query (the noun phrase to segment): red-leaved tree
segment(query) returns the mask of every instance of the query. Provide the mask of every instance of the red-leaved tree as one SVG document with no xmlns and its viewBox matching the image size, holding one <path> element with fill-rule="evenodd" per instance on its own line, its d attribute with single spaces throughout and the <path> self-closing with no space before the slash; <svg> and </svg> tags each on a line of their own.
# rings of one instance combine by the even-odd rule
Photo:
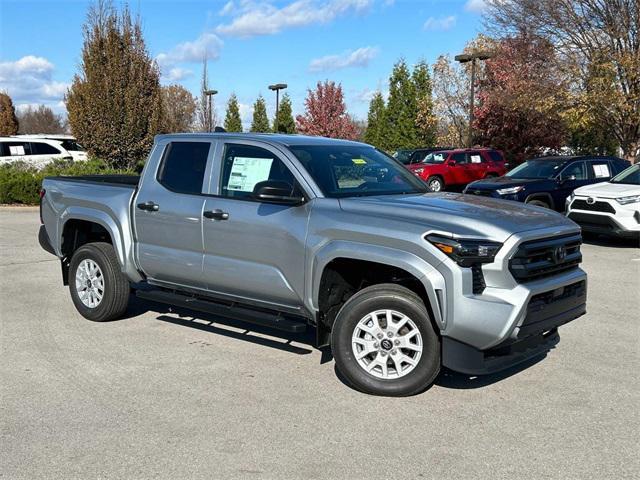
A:
<svg viewBox="0 0 640 480">
<path fill-rule="evenodd" d="M 547 149 L 556 149 L 562 146 L 567 136 L 567 130 L 561 114 L 564 109 L 568 90 L 555 64 L 556 60 L 553 47 L 548 41 L 540 37 L 522 35 L 502 40 L 499 44 L 494 57 L 486 62 L 484 78 L 479 82 L 478 96 L 479 104 L 475 111 L 474 128 L 477 142 L 502 149 L 511 159 L 517 162 L 527 157 L 538 154 Z"/>
<path fill-rule="evenodd" d="M 317 83 L 315 91 L 309 90 L 305 103 L 306 110 L 304 115 L 297 115 L 297 129 L 299 133 L 311 135 L 354 140 L 358 138 L 359 134 L 358 127 L 347 113 L 341 85 L 331 81 Z"/>
</svg>

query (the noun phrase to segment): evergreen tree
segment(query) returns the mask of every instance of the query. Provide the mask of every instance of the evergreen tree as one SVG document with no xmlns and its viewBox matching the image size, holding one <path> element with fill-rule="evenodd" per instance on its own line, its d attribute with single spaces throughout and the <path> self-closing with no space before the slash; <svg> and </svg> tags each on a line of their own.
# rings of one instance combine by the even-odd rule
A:
<svg viewBox="0 0 640 480">
<path fill-rule="evenodd" d="M 122 168 L 132 168 L 142 159 L 146 157 L 153 144 L 154 136 L 160 131 L 162 116 L 162 99 L 157 65 L 147 51 L 139 18 L 133 21 L 127 7 L 119 13 L 109 1 L 98 1 L 90 10 L 84 29 L 84 43 L 82 53 L 81 70 L 74 78 L 66 99 L 69 123 L 73 133 L 92 156 L 105 159 L 111 166 Z"/>
<path fill-rule="evenodd" d="M 277 117 L 277 125 L 274 119 L 273 132 L 280 133 L 292 134 L 296 132 L 296 127 L 292 112 L 292 107 L 291 100 L 288 94 L 285 93 L 279 105 Z"/>
<path fill-rule="evenodd" d="M 0 91 L 0 136 L 17 135 L 19 126 L 17 118 L 15 113 L 15 109 L 11 97 L 7 94 Z"/>
<path fill-rule="evenodd" d="M 386 112 L 384 99 L 381 92 L 376 92 L 370 103 L 367 121 L 367 125 L 364 136 L 364 141 L 380 149 L 385 149 L 385 130 Z"/>
<path fill-rule="evenodd" d="M 384 133 L 384 144 L 387 149 L 412 148 L 417 147 L 419 142 L 416 133 L 415 121 L 417 116 L 417 103 L 415 87 L 405 60 L 401 59 L 394 66 L 389 81 L 389 98 L 386 110 L 386 127 Z"/>
<path fill-rule="evenodd" d="M 434 146 L 436 142 L 437 132 L 437 119 L 433 111 L 434 107 L 433 102 L 431 77 L 429 72 L 429 68 L 426 62 L 420 61 L 414 68 L 412 75 L 412 80 L 414 85 L 416 97 L 416 106 L 417 110 L 415 123 L 416 129 L 416 136 L 420 146 Z"/>
<path fill-rule="evenodd" d="M 241 118 L 240 114 L 238 101 L 236 95 L 232 94 L 229 99 L 227 106 L 224 123 L 224 127 L 227 132 L 241 132 L 243 131 Z"/>
<path fill-rule="evenodd" d="M 266 108 L 266 104 L 264 98 L 260 95 L 254 104 L 253 109 L 253 117 L 250 132 L 269 132 L 270 130 L 269 120 L 267 114 Z"/>
</svg>

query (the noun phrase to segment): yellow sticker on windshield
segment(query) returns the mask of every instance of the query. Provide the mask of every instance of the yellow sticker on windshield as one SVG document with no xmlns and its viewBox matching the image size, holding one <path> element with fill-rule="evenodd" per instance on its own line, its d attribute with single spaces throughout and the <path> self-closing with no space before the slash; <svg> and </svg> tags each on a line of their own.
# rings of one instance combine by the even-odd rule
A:
<svg viewBox="0 0 640 480">
<path fill-rule="evenodd" d="M 352 161 L 355 165 L 366 165 L 366 160 L 359 158 L 353 158 Z"/>
</svg>

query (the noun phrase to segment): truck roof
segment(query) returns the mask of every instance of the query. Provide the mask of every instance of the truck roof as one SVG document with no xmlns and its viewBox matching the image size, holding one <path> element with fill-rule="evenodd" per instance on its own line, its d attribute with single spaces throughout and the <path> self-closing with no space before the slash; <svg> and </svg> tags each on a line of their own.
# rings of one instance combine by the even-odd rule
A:
<svg viewBox="0 0 640 480">
<path fill-rule="evenodd" d="M 187 138 L 218 139 L 236 139 L 262 141 L 285 146 L 307 145 L 337 145 L 335 144 L 357 146 L 365 145 L 361 142 L 316 136 L 312 136 L 292 134 L 256 133 L 246 133 L 218 132 L 208 133 L 182 133 L 157 135 L 155 140 L 179 140 Z"/>
</svg>

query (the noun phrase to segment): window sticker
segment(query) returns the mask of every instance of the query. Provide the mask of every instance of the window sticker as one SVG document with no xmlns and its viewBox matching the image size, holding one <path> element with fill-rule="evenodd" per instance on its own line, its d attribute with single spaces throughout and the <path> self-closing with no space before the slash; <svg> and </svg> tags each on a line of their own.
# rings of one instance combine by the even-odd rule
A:
<svg viewBox="0 0 640 480">
<path fill-rule="evenodd" d="M 24 146 L 20 145 L 16 145 L 18 146 L 9 146 L 10 155 L 25 155 L 25 153 Z"/>
<path fill-rule="evenodd" d="M 234 191 L 252 192 L 256 184 L 263 181 L 268 180 L 272 164 L 275 159 L 268 158 L 234 157 L 227 188 Z"/>
<path fill-rule="evenodd" d="M 481 156 L 479 155 L 471 155 L 471 163 L 481 163 Z"/>
<path fill-rule="evenodd" d="M 352 161 L 355 165 L 365 165 L 367 164 L 366 160 L 359 158 L 353 158 Z"/>
<path fill-rule="evenodd" d="M 600 178 L 611 177 L 609 169 L 608 164 L 595 164 L 597 165 L 593 165 L 594 173 L 596 178 Z"/>
</svg>

